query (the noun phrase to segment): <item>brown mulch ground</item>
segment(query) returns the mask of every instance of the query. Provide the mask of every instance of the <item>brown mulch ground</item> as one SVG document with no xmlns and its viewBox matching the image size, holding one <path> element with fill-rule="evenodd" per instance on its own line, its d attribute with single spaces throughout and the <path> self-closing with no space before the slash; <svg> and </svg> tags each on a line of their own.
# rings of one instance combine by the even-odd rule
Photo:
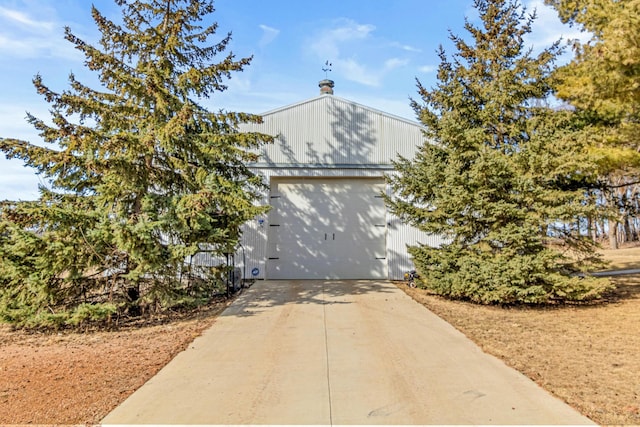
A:
<svg viewBox="0 0 640 427">
<path fill-rule="evenodd" d="M 593 306 L 554 308 L 498 308 L 448 301 L 418 290 L 398 285 L 415 299 L 459 329 L 484 349 L 525 374 L 599 424 L 640 424 L 640 275 L 615 278 L 619 287 L 610 303 Z M 220 302 L 192 316 L 156 325 L 131 325 L 112 332 L 62 333 L 25 333 L 0 326 L 0 424 L 95 424 L 151 377 L 205 329 L 211 325 L 227 303 Z M 637 267 L 640 251 L 617 251 L 621 267 Z"/>
<path fill-rule="evenodd" d="M 214 322 L 216 317 L 228 303 L 218 302 L 197 313 L 161 324 L 128 325 L 113 332 L 104 331 L 81 333 L 30 333 L 12 330 L 5 326 L 0 326 L 0 424 L 96 424 L 113 409 L 150 378 Z"/>
</svg>

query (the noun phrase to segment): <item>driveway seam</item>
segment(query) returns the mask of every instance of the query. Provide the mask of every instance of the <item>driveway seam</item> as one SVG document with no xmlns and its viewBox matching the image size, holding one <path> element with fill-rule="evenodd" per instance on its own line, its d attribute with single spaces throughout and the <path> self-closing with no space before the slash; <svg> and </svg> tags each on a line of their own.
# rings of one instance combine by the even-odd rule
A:
<svg viewBox="0 0 640 427">
<path fill-rule="evenodd" d="M 329 361 L 328 338 L 327 322 L 326 307 L 327 303 L 325 283 L 323 283 L 322 288 L 323 312 L 324 333 L 325 337 L 325 347 L 326 367 L 327 387 L 328 391 L 329 409 L 329 425 L 333 425 L 332 403 L 331 392 L 331 387 L 330 372 Z"/>
</svg>

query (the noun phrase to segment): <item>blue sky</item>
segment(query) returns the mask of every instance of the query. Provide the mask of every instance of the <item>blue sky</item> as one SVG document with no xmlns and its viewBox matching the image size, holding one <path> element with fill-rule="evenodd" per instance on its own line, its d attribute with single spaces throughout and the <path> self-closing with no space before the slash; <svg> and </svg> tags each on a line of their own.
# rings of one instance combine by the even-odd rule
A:
<svg viewBox="0 0 640 427">
<path fill-rule="evenodd" d="M 219 23 L 219 37 L 230 31 L 234 34 L 229 49 L 239 58 L 253 55 L 253 62 L 244 72 L 235 74 L 228 83 L 228 90 L 207 100 L 205 105 L 212 109 L 260 113 L 317 96 L 319 92 L 318 81 L 325 77 L 324 65 L 327 60 L 333 64 L 327 77 L 335 81 L 335 95 L 390 113 L 414 120 L 408 98 L 416 96 L 416 77 L 427 87 L 434 86 L 438 61 L 436 50 L 440 43 L 452 54 L 447 31 L 466 37 L 463 27 L 465 16 L 474 19 L 473 0 L 326 0 L 319 2 L 304 0 L 217 0 L 213 20 Z M 63 37 L 63 26 L 69 26 L 75 34 L 90 43 L 95 43 L 99 36 L 90 14 L 91 2 L 87 0 L 0 0 L 0 137 L 12 137 L 40 143 L 40 138 L 24 118 L 27 111 L 42 119 L 48 119 L 48 104 L 36 93 L 31 81 L 35 74 L 41 74 L 45 84 L 57 92 L 67 88 L 67 77 L 71 71 L 83 82 L 92 82 L 94 77 L 83 68 L 83 58 Z M 30 200 L 38 197 L 37 186 L 46 182 L 18 160 L 8 160 L 0 153 L 0 200 Z M 528 43 L 535 49 L 542 49 L 561 37 L 568 39 L 578 37 L 576 30 L 562 25 L 553 11 L 543 5 L 542 0 L 521 0 L 529 10 L 537 9 L 538 17 Z M 112 0 L 94 0 L 93 4 L 107 17 L 119 20 L 119 9 Z"/>
</svg>

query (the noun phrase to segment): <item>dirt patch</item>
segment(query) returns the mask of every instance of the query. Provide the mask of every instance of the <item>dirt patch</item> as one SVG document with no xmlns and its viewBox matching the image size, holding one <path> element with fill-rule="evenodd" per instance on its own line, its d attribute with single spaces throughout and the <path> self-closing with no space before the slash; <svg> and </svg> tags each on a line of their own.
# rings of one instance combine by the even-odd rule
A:
<svg viewBox="0 0 640 427">
<path fill-rule="evenodd" d="M 446 300 L 419 289 L 412 289 L 402 284 L 398 285 L 417 301 L 451 324 L 479 345 L 484 351 L 500 358 L 600 425 L 640 424 L 640 275 L 615 278 L 618 289 L 611 302 L 603 305 L 555 308 L 506 308 L 482 306 Z"/>
<path fill-rule="evenodd" d="M 113 409 L 156 373 L 215 321 L 216 316 L 229 304 L 225 301 L 221 301 L 185 318 L 154 325 L 132 325 L 113 332 L 67 333 L 29 333 L 11 330 L 5 326 L 0 326 L 0 424 L 96 424 Z"/>
</svg>

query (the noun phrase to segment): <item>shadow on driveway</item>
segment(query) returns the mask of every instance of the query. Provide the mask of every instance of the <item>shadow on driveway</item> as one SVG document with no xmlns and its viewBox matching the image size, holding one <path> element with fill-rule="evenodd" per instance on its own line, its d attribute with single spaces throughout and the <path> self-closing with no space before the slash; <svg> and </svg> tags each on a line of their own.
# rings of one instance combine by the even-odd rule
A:
<svg viewBox="0 0 640 427">
<path fill-rule="evenodd" d="M 348 304 L 354 303 L 352 297 L 370 294 L 383 295 L 395 292 L 386 281 L 356 280 L 328 280 L 324 281 L 314 280 L 305 280 L 273 281 L 259 281 L 254 286 L 260 286 L 260 293 L 246 292 L 240 296 L 234 305 L 221 314 L 221 316 L 242 317 L 255 315 L 265 310 L 278 306 L 292 304 L 315 304 L 319 305 Z"/>
</svg>

